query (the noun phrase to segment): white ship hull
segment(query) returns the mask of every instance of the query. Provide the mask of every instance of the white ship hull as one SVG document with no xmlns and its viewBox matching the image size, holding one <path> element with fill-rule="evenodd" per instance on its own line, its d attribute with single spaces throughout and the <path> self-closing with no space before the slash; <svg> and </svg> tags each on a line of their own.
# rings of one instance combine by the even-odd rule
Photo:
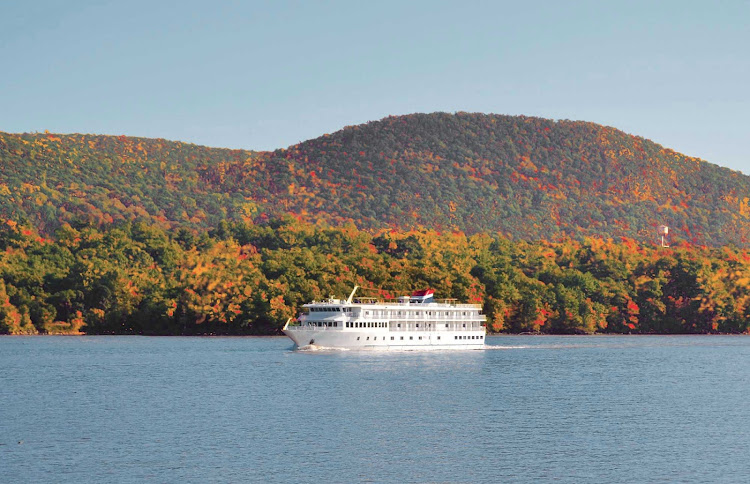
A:
<svg viewBox="0 0 750 484">
<path fill-rule="evenodd" d="M 311 346 L 322 348 L 377 349 L 427 350 L 434 349 L 480 349 L 484 347 L 485 331 L 437 332 L 410 332 L 406 331 L 391 333 L 380 333 L 361 331 L 344 331 L 311 329 L 296 327 L 290 327 L 283 331 L 299 348 Z"/>
</svg>

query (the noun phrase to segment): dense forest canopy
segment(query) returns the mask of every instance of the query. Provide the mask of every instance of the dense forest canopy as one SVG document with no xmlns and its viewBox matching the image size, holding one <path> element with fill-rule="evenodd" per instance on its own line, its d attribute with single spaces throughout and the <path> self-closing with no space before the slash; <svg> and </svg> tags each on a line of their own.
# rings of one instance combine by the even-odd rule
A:
<svg viewBox="0 0 750 484">
<path fill-rule="evenodd" d="M 498 234 L 517 240 L 559 240 L 569 237 L 627 237 L 643 242 L 654 240 L 658 224 L 668 225 L 674 237 L 693 244 L 719 246 L 730 243 L 745 248 L 750 240 L 750 179 L 743 174 L 683 155 L 647 140 L 592 123 L 515 116 L 435 113 L 392 117 L 349 128 L 273 152 L 216 149 L 165 140 L 109 136 L 0 133 L 0 217 L 31 226 L 48 236 L 65 224 L 88 224 L 101 228 L 113 223 L 141 221 L 165 230 L 208 230 L 223 220 L 259 223 L 288 214 L 310 222 L 323 221 L 340 226 L 352 223 L 360 229 L 435 230 Z"/>
<path fill-rule="evenodd" d="M 750 177 L 668 150 L 650 141 L 591 123 L 493 115 L 436 113 L 393 117 L 349 128 L 272 153 L 218 149 L 162 140 L 110 136 L 0 133 L 0 333 L 183 334 L 274 334 L 306 301 L 348 294 L 355 283 L 387 299 L 422 288 L 434 288 L 439 296 L 483 304 L 490 331 L 557 333 L 740 333 L 750 329 L 750 256 L 749 252 Z M 669 225 L 671 248 L 656 245 L 656 226 Z"/>
<path fill-rule="evenodd" d="M 261 224 L 221 222 L 213 231 L 198 236 L 186 230 L 168 232 L 142 222 L 109 225 L 104 230 L 91 226 L 61 226 L 51 240 L 30 227 L 7 220 L 0 222 L 0 333 L 25 334 L 47 333 L 134 334 L 274 334 L 306 301 L 347 295 L 355 284 L 384 299 L 410 293 L 414 288 L 434 288 L 438 296 L 483 304 L 490 331 L 558 333 L 746 333 L 750 325 L 750 253 L 740 248 L 666 247 L 640 245 L 629 239 L 617 241 L 588 238 L 555 242 L 513 241 L 497 236 L 425 230 L 369 232 L 352 226 L 336 227 L 302 222 L 290 217 Z"/>
</svg>

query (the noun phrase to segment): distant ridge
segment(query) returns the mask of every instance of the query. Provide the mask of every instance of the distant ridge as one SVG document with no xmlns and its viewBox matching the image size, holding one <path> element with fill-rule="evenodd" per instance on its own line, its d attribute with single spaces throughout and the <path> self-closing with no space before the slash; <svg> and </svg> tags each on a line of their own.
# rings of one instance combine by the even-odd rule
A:
<svg viewBox="0 0 750 484">
<path fill-rule="evenodd" d="M 124 220 L 143 219 L 166 228 L 206 229 L 226 218 L 261 221 L 286 214 L 337 224 L 353 223 L 362 228 L 426 228 L 455 231 L 500 233 L 518 239 L 553 239 L 570 236 L 625 237 L 646 241 L 655 240 L 657 225 L 666 224 L 676 239 L 691 244 L 747 246 L 750 239 L 750 176 L 674 152 L 646 139 L 593 123 L 514 116 L 461 113 L 434 113 L 396 116 L 356 126 L 272 152 L 217 149 L 166 140 L 110 136 L 0 133 L 0 217 L 17 221 L 27 220 L 48 234 L 64 223 L 89 223 L 103 225 Z"/>
</svg>

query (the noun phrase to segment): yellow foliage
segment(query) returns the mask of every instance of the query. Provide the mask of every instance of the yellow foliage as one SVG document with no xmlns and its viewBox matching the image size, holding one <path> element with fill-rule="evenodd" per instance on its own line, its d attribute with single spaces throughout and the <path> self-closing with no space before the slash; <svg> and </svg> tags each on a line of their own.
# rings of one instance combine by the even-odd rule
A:
<svg viewBox="0 0 750 484">
<path fill-rule="evenodd" d="M 739 203 L 739 214 L 745 218 L 750 218 L 750 198 L 746 197 L 744 197 Z"/>
</svg>

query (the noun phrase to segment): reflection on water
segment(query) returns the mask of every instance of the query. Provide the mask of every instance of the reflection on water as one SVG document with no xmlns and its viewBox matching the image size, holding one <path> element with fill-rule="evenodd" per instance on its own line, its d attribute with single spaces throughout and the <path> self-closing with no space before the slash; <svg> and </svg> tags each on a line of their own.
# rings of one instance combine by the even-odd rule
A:
<svg viewBox="0 0 750 484">
<path fill-rule="evenodd" d="M 414 352 L 352 351 L 296 351 L 286 338 L 23 337 L 0 337 L 0 482 L 202 481 L 313 482 L 479 482 L 559 480 L 571 482 L 747 481 L 750 471 L 745 454 L 750 444 L 750 430 L 744 409 L 749 393 L 750 338 L 738 336 L 557 337 L 513 336 L 488 338 L 486 350 Z"/>
</svg>

